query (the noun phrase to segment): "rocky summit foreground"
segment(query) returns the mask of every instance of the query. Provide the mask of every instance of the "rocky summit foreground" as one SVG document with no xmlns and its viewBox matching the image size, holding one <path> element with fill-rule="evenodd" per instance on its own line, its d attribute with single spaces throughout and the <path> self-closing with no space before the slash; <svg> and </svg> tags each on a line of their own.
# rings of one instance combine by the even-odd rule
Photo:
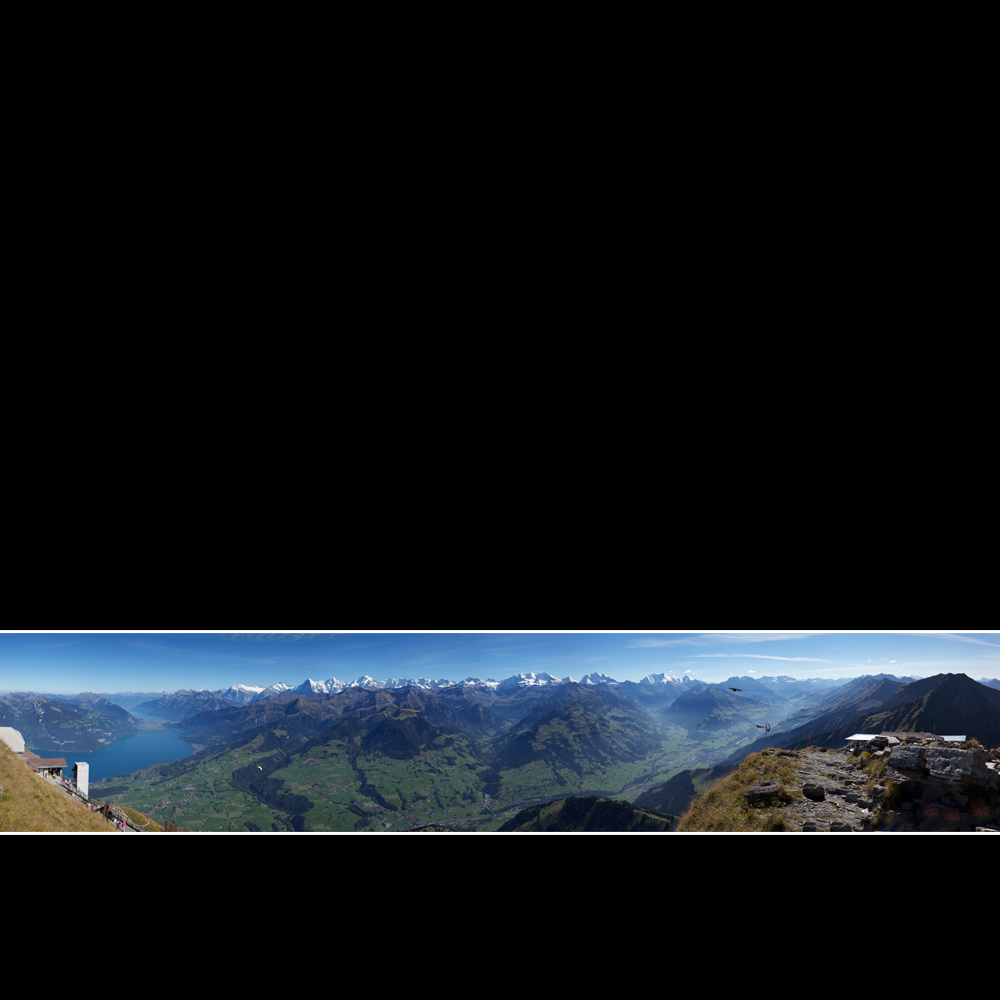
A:
<svg viewBox="0 0 1000 1000">
<path fill-rule="evenodd" d="M 799 750 L 768 750 L 765 754 L 785 758 L 797 776 L 793 784 L 765 781 L 745 791 L 745 799 L 748 809 L 775 808 L 784 830 L 810 832 L 1000 832 L 1000 751 L 983 749 L 974 741 L 948 745 L 937 739 L 912 739 L 881 736 L 834 751 L 816 747 Z"/>
</svg>

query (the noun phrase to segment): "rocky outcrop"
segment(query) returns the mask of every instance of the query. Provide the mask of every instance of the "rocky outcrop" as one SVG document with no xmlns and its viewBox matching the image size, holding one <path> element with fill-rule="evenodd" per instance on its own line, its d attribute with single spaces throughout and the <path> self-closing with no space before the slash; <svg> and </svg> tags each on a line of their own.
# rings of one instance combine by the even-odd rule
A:
<svg viewBox="0 0 1000 1000">
<path fill-rule="evenodd" d="M 784 787 L 780 780 L 769 780 L 751 786 L 744 794 L 745 801 L 749 807 L 765 807 L 774 805 L 781 801 Z"/>
<path fill-rule="evenodd" d="M 903 746 L 891 753 L 892 763 L 894 767 L 901 770 L 912 771 L 923 768 L 923 748 L 915 746 Z M 856 755 L 864 751 L 859 748 Z"/>
<path fill-rule="evenodd" d="M 744 793 L 748 808 L 779 808 L 787 830 L 810 832 L 979 832 L 1000 832 L 1000 750 L 986 750 L 973 741 L 952 745 L 933 738 L 912 740 L 881 736 L 862 744 L 853 744 L 838 751 L 817 747 L 799 751 L 765 751 L 792 758 L 798 781 L 784 786 L 784 796 L 778 782 L 763 782 Z"/>
<path fill-rule="evenodd" d="M 973 749 L 931 748 L 925 752 L 925 761 L 930 777 L 949 783 L 964 783 L 977 782 L 986 785 L 990 782 L 991 770 L 987 768 L 986 750 Z"/>
<path fill-rule="evenodd" d="M 947 743 L 935 738 L 883 741 L 883 737 L 861 745 L 852 745 L 843 751 L 850 757 L 859 757 L 867 752 L 872 760 L 885 760 L 885 767 L 878 784 L 871 789 L 872 804 L 879 807 L 873 826 L 877 829 L 945 832 L 1000 831 L 1000 751 L 984 749 L 974 741 Z"/>
</svg>

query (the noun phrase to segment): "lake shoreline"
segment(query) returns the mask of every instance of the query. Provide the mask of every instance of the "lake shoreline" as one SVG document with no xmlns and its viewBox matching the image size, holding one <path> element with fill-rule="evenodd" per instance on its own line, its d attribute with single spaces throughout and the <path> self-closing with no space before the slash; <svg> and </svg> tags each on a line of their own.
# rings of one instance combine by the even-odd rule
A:
<svg viewBox="0 0 1000 1000">
<path fill-rule="evenodd" d="M 150 728 L 112 741 L 96 750 L 86 751 L 67 748 L 56 749 L 52 746 L 31 749 L 41 757 L 66 759 L 68 776 L 72 776 L 74 763 L 87 763 L 89 767 L 89 784 L 94 785 L 112 778 L 122 777 L 147 768 L 189 758 L 204 750 L 204 746 L 191 744 L 182 733 L 172 729 L 168 730 L 152 722 Z"/>
</svg>

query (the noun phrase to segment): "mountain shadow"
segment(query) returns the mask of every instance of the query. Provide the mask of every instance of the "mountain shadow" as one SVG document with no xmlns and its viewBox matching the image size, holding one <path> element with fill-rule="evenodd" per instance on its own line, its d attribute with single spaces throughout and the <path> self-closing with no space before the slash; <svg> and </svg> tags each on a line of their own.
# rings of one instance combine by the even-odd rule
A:
<svg viewBox="0 0 1000 1000">
<path fill-rule="evenodd" d="M 669 832 L 676 826 L 677 818 L 651 810 L 637 808 L 624 802 L 598 797 L 578 796 L 555 801 L 523 810 L 499 828 L 498 832 L 605 833 Z"/>
<path fill-rule="evenodd" d="M 366 752 L 377 751 L 394 760 L 408 760 L 422 753 L 426 745 L 442 734 L 442 730 L 428 719 L 419 715 L 373 719 L 371 728 L 363 735 L 360 741 L 361 748 Z"/>
<path fill-rule="evenodd" d="M 263 758 L 263 765 L 248 765 L 233 772 L 230 782 L 234 788 L 251 796 L 269 808 L 286 815 L 293 830 L 304 830 L 303 816 L 313 807 L 312 801 L 305 796 L 287 791 L 283 780 L 271 777 L 271 773 L 287 765 L 288 757 Z"/>
<path fill-rule="evenodd" d="M 696 798 L 710 785 L 733 770 L 732 766 L 726 764 L 708 768 L 704 768 L 682 771 L 666 782 L 648 790 L 636 798 L 632 804 L 638 808 L 646 808 L 677 816 L 682 815 L 691 803 Z"/>
</svg>

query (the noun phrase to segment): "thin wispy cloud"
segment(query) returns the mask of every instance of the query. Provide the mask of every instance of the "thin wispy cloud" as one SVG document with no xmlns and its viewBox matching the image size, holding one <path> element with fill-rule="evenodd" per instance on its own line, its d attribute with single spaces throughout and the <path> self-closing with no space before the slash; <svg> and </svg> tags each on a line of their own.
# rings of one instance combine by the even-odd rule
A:
<svg viewBox="0 0 1000 1000">
<path fill-rule="evenodd" d="M 638 639 L 630 641 L 626 644 L 626 648 L 659 648 L 683 645 L 706 646 L 706 642 L 695 639 L 676 639 L 672 640 L 650 639 Z"/>
<path fill-rule="evenodd" d="M 626 644 L 626 648 L 654 648 L 678 646 L 707 646 L 721 644 L 737 644 L 800 640 L 832 633 L 816 631 L 812 632 L 779 633 L 767 632 L 712 632 L 700 633 L 687 638 L 676 638 L 666 639 L 646 638 L 631 640 Z"/>
<path fill-rule="evenodd" d="M 965 636 L 953 634 L 940 634 L 935 637 L 939 638 L 968 643 L 990 646 L 996 648 L 1000 648 L 1000 643 L 990 642 L 969 636 Z"/>
<path fill-rule="evenodd" d="M 124 646 L 158 654 L 171 656 L 180 659 L 208 663 L 271 665 L 278 663 L 277 659 L 244 656 L 234 653 L 217 653 L 206 651 L 202 649 L 186 649 L 151 639 L 149 640 L 127 640 L 123 642 Z"/>
<path fill-rule="evenodd" d="M 738 633 L 704 633 L 699 638 L 713 642 L 732 643 L 751 643 L 801 640 L 833 633 L 817 631 L 791 633 L 744 632 Z"/>
<path fill-rule="evenodd" d="M 339 638 L 339 634 L 331 633 L 234 633 L 220 636 L 223 640 L 235 642 L 280 643 L 295 644 L 331 640 Z"/>
<path fill-rule="evenodd" d="M 927 660 L 881 661 L 897 668 L 914 669 L 919 669 L 935 673 L 964 672 L 972 676 L 977 673 L 992 666 L 1000 666 L 1000 659 L 991 662 L 988 658 L 984 663 L 981 657 L 976 660 L 969 661 L 957 660 Z M 848 664 L 848 666 L 855 667 L 862 666 L 859 664 Z M 866 663 L 874 665 L 874 661 L 870 660 Z"/>
<path fill-rule="evenodd" d="M 772 656 L 760 654 L 718 653 L 711 654 L 693 654 L 693 658 L 729 658 L 744 659 L 749 658 L 795 662 L 824 663 L 831 663 L 836 662 L 827 659 L 808 657 L 790 657 Z"/>
</svg>

